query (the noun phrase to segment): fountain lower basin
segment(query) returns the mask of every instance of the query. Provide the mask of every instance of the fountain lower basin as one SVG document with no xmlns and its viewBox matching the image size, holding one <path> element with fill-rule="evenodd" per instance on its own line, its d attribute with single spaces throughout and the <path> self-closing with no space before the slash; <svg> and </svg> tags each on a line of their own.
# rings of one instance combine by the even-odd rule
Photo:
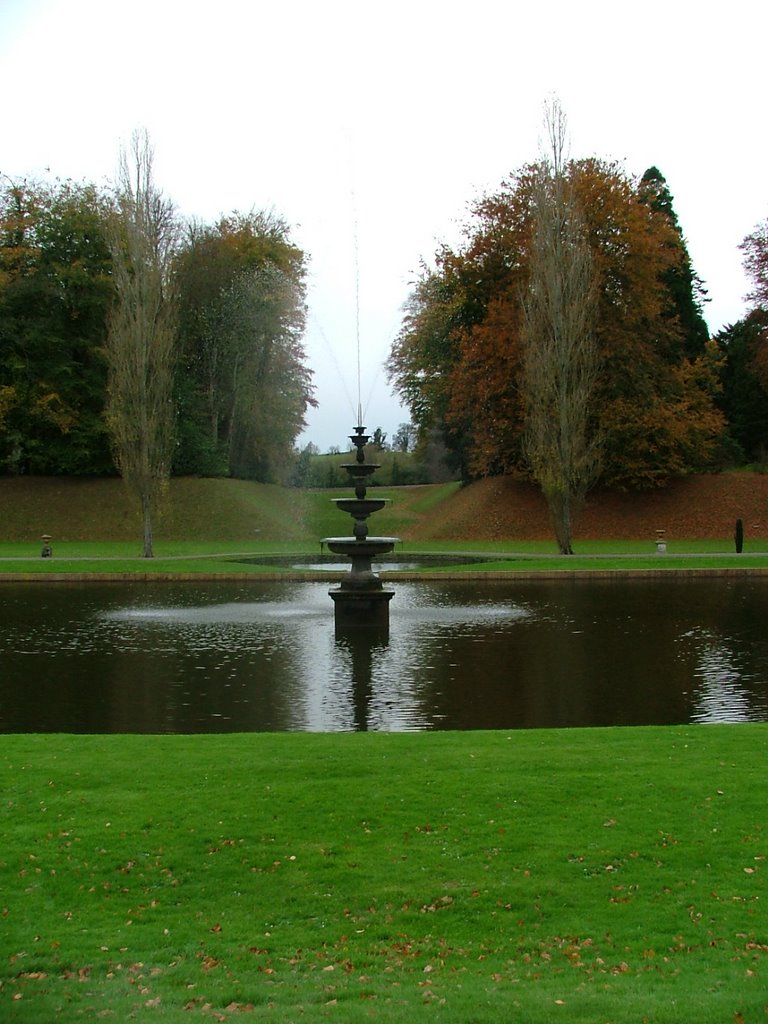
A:
<svg viewBox="0 0 768 1024">
<path fill-rule="evenodd" d="M 386 588 L 372 567 L 372 559 L 392 551 L 399 539 L 394 537 L 369 537 L 362 539 L 351 537 L 332 537 L 323 539 L 322 543 L 327 546 L 332 553 L 347 556 L 351 561 L 351 568 L 342 578 L 339 586 L 328 591 L 335 608 L 335 621 L 337 629 L 364 625 L 380 628 L 388 626 L 389 617 L 388 606 L 394 595 L 394 591 Z"/>
<path fill-rule="evenodd" d="M 342 579 L 339 591 L 353 590 L 358 591 L 362 589 L 383 590 L 383 584 L 372 568 L 372 559 L 392 551 L 399 539 L 394 537 L 368 537 L 364 539 L 358 539 L 354 537 L 323 538 L 322 544 L 327 546 L 332 553 L 347 556 L 351 561 L 351 568 Z M 332 595 L 338 591 L 332 591 Z"/>
<path fill-rule="evenodd" d="M 336 554 L 350 554 L 350 549 L 369 552 L 371 557 L 391 551 L 401 538 L 396 537 L 368 537 L 363 540 L 359 540 L 353 536 L 333 537 L 323 538 L 321 543 L 328 546 L 329 550 Z"/>
</svg>

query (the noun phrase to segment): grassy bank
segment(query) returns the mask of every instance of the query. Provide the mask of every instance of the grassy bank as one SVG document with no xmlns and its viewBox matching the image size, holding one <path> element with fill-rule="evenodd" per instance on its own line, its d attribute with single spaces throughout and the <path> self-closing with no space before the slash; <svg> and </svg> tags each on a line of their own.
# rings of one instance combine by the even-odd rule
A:
<svg viewBox="0 0 768 1024">
<path fill-rule="evenodd" d="M 212 544 L 238 544 L 241 551 L 254 542 L 302 543 L 348 531 L 351 520 L 335 508 L 332 497 L 350 497 L 350 487 L 326 490 L 299 490 L 242 480 L 222 479 L 174 478 L 154 524 L 157 545 L 202 541 Z M 55 546 L 63 542 L 129 544 L 140 553 L 142 532 L 139 513 L 120 479 L 36 478 L 0 478 L 0 541 L 25 545 L 32 552 L 39 554 L 41 534 L 52 534 Z M 391 489 L 380 492 L 393 500 L 377 515 L 377 533 L 404 535 L 429 512 L 456 492 L 458 484 L 397 488 L 395 498 Z"/>
<path fill-rule="evenodd" d="M 286 571 L 286 567 L 265 566 L 246 559 L 279 554 L 316 559 L 322 537 L 349 534 L 352 521 L 333 504 L 333 497 L 349 496 L 349 489 L 302 491 L 245 481 L 182 478 L 171 480 L 168 499 L 156 525 L 155 559 L 141 559 L 140 523 L 120 480 L 101 480 L 0 478 L 0 579 L 12 574 L 151 574 L 237 575 Z M 736 556 L 728 516 L 722 513 L 722 478 L 694 478 L 668 495 L 666 508 L 658 509 L 659 494 L 633 496 L 633 505 L 654 507 L 653 517 L 631 518 L 631 506 L 613 507 L 617 496 L 596 497 L 593 501 L 611 513 L 599 522 L 591 511 L 595 533 L 575 538 L 575 557 L 559 558 L 536 489 L 504 477 L 481 481 L 461 490 L 457 483 L 382 489 L 375 492 L 390 500 L 371 523 L 373 533 L 402 538 L 395 555 L 450 553 L 483 554 L 486 571 L 528 573 L 542 571 L 590 572 L 681 569 L 736 570 L 768 568 L 768 529 L 755 507 L 751 510 L 744 553 Z M 761 509 L 765 477 L 730 477 L 726 484 L 751 490 Z M 667 526 L 667 555 L 658 556 L 651 522 Z M 41 559 L 41 534 L 52 534 L 54 559 Z M 700 516 L 708 508 L 723 532 L 713 536 Z M 478 569 L 468 558 L 463 571 Z M 735 508 L 745 505 L 742 493 Z M 541 534 L 529 536 L 533 525 Z"/>
<path fill-rule="evenodd" d="M 287 1022 L 527 1022 L 757 1022 L 768 1012 L 767 841 L 763 775 L 768 751 L 768 726 L 427 734 L 140 737 L 5 736 L 2 742 L 4 850 L 0 853 L 4 955 L 0 1019 L 30 1024 L 107 1018 L 171 1022 L 255 1018 Z"/>
</svg>

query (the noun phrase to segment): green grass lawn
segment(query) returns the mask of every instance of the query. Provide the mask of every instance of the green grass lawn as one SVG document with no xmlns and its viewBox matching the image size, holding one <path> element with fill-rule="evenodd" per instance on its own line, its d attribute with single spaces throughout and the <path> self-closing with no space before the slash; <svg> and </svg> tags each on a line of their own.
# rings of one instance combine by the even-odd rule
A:
<svg viewBox="0 0 768 1024">
<path fill-rule="evenodd" d="M 4 736 L 0 906 L 3 949 L 0 1020 L 28 1024 L 105 1019 L 167 1022 L 256 1019 L 290 1022 L 378 1022 L 632 1024 L 759 1022 L 768 1014 L 768 815 L 765 798 L 768 725 L 468 733 L 147 737 Z"/>
<path fill-rule="evenodd" d="M 0 573 L 48 574 L 53 573 L 201 574 L 210 575 L 276 572 L 285 574 L 291 571 L 291 565 L 258 564 L 258 557 L 279 555 L 303 561 L 316 560 L 321 551 L 318 537 L 295 541 L 163 541 L 156 543 L 154 559 L 141 558 L 136 542 L 123 541 L 107 542 L 62 541 L 54 544 L 54 558 L 42 559 L 37 546 L 18 542 L 0 542 Z M 591 541 L 579 543 L 576 555 L 566 557 L 556 556 L 550 542 L 486 542 L 460 541 L 407 542 L 397 545 L 392 558 L 406 561 L 409 555 L 430 554 L 454 554 L 483 555 L 483 562 L 468 560 L 465 564 L 425 565 L 421 572 L 462 572 L 619 571 L 691 569 L 768 569 L 768 542 L 761 551 L 746 551 L 737 556 L 727 540 L 681 540 L 670 546 L 666 555 L 656 554 L 653 544 L 641 541 Z"/>
</svg>

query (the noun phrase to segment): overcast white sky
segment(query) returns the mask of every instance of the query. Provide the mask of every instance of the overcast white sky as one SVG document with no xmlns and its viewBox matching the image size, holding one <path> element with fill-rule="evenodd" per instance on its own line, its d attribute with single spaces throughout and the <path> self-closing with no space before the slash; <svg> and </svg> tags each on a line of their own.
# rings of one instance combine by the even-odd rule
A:
<svg viewBox="0 0 768 1024">
<path fill-rule="evenodd" d="M 636 175 L 655 163 L 666 177 L 695 268 L 710 290 L 706 316 L 713 332 L 743 316 L 746 290 L 738 243 L 768 212 L 768 136 L 765 131 L 765 41 L 768 36 L 768 4 L 765 0 L 629 3 L 618 0 L 453 3 L 448 0 L 217 0 L 0 0 L 0 72 L 4 84 L 0 172 L 14 179 L 43 175 L 106 183 L 114 174 L 120 147 L 136 127 L 147 127 L 155 147 L 157 181 L 184 214 L 210 221 L 234 209 L 273 208 L 292 226 L 292 238 L 309 254 L 309 324 L 305 341 L 319 403 L 300 442 L 343 447 L 357 417 L 357 287 L 364 423 L 391 433 L 409 417 L 392 396 L 382 367 L 401 320 L 401 309 L 422 258 L 430 260 L 440 240 L 455 241 L 469 201 L 537 154 L 544 100 L 556 93 L 569 119 L 572 155 L 617 159 Z"/>
</svg>

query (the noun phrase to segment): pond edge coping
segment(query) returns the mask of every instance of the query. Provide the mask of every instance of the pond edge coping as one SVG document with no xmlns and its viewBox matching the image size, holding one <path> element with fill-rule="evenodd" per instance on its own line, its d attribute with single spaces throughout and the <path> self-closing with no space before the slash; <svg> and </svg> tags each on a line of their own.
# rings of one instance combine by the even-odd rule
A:
<svg viewBox="0 0 768 1024">
<path fill-rule="evenodd" d="M 640 569 L 571 569 L 539 570 L 523 569 L 492 571 L 486 570 L 469 570 L 461 572 L 441 571 L 381 571 L 379 577 L 387 582 L 486 581 L 544 580 L 561 580 L 699 578 L 718 578 L 758 576 L 768 576 L 768 567 L 732 567 L 666 568 L 660 567 Z M 253 572 L 223 573 L 125 572 L 106 573 L 100 572 L 46 572 L 0 573 L 0 583 L 30 583 L 189 582 L 301 582 L 336 583 L 344 576 L 345 572 Z"/>
</svg>

